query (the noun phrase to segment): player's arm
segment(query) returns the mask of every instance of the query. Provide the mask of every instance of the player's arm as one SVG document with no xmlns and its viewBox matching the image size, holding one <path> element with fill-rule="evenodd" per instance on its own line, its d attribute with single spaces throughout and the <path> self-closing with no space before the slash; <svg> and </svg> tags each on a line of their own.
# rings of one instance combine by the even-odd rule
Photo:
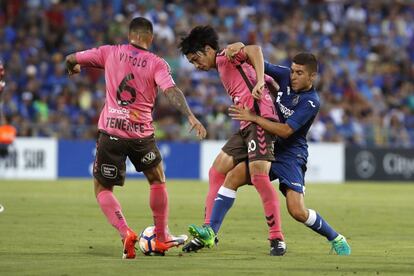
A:
<svg viewBox="0 0 414 276">
<path fill-rule="evenodd" d="M 66 67 L 69 75 L 80 73 L 82 67 L 91 67 L 103 69 L 105 65 L 106 57 L 111 51 L 112 46 L 108 45 L 104 45 L 99 47 L 70 54 L 66 58 Z"/>
<path fill-rule="evenodd" d="M 290 69 L 289 68 L 284 66 L 276 65 L 266 62 L 264 62 L 264 73 L 270 76 L 278 82 L 279 82 L 284 78 L 289 78 L 290 73 Z M 250 45 L 246 46 L 241 42 L 235 42 L 237 43 L 229 44 L 225 49 L 225 54 L 228 59 L 233 60 L 241 50 L 248 51 L 251 46 L 256 46 L 254 45 Z M 252 58 L 249 58 L 248 62 L 250 63 L 252 62 Z"/>
<path fill-rule="evenodd" d="M 282 123 L 274 122 L 265 118 L 259 116 L 251 112 L 248 107 L 243 107 L 232 105 L 229 109 L 230 113 L 229 114 L 234 120 L 250 121 L 259 125 L 268 132 L 278 136 L 285 139 L 292 135 L 296 131 L 286 123 Z"/>
<path fill-rule="evenodd" d="M 256 84 L 252 91 L 253 98 L 259 99 L 261 98 L 263 89 L 265 84 L 264 64 L 264 60 L 262 51 L 260 46 L 256 45 L 251 45 L 245 46 L 242 42 L 238 42 L 233 44 L 228 45 L 225 50 L 225 55 L 231 60 L 236 60 L 240 62 L 246 61 L 253 66 L 256 72 L 257 83 Z"/>
<path fill-rule="evenodd" d="M 69 75 L 71 75 L 75 74 L 80 73 L 81 69 L 80 65 L 77 61 L 76 56 L 73 52 L 73 54 L 67 55 L 65 60 L 66 66 L 67 72 L 68 70 Z"/>
<path fill-rule="evenodd" d="M 264 60 L 262 51 L 260 46 L 256 45 L 250 45 L 245 47 L 240 51 L 244 51 L 247 57 L 247 61 L 253 66 L 256 72 L 257 83 L 256 84 L 252 91 L 252 95 L 257 99 L 260 99 L 265 85 L 264 70 Z"/>
<path fill-rule="evenodd" d="M 176 86 L 172 86 L 174 87 L 167 88 L 164 92 L 164 93 L 172 105 L 180 111 L 183 115 L 187 116 L 187 118 L 189 122 L 191 127 L 190 132 L 194 129 L 196 130 L 197 134 L 197 136 L 201 139 L 205 138 L 207 133 L 206 129 L 204 127 L 194 115 L 190 109 L 185 98 L 183 92 Z"/>
</svg>

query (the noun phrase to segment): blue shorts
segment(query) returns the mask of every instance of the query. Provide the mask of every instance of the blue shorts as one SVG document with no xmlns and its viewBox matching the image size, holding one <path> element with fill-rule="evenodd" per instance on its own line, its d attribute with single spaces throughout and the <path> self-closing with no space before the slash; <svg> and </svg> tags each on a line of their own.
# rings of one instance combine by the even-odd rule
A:
<svg viewBox="0 0 414 276">
<path fill-rule="evenodd" d="M 303 160 L 296 160 L 293 159 L 289 160 L 277 161 L 272 162 L 271 168 L 269 173 L 271 181 L 278 179 L 280 184 L 279 189 L 285 196 L 287 188 L 295 191 L 299 193 L 304 193 L 305 189 L 305 183 L 304 178 L 306 170 L 306 162 Z"/>
</svg>

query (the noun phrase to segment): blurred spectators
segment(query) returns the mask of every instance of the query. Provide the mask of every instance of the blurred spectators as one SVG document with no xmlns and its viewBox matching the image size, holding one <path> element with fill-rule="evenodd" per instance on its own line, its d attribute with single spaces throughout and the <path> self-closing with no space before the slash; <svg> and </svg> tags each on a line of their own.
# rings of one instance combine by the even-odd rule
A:
<svg viewBox="0 0 414 276">
<path fill-rule="evenodd" d="M 99 70 L 84 70 L 81 76 L 76 76 L 69 80 L 64 71 L 63 58 L 66 54 L 108 43 L 113 44 L 125 42 L 129 21 L 136 16 L 145 16 L 154 23 L 155 36 L 152 51 L 165 58 L 171 67 L 174 78 L 184 92 L 192 109 L 199 119 L 207 125 L 210 139 L 226 139 L 237 126 L 227 115 L 227 108 L 231 103 L 220 82 L 216 72 L 196 72 L 179 53 L 176 46 L 183 34 L 197 24 L 210 24 L 218 30 L 222 47 L 231 42 L 242 41 L 247 44 L 255 43 L 261 45 L 266 59 L 270 62 L 289 66 L 290 58 L 299 51 L 311 51 L 318 56 L 320 63 L 320 75 L 317 86 L 322 102 L 322 109 L 310 133 L 311 141 L 343 142 L 363 146 L 382 146 L 413 147 L 414 141 L 414 2 L 401 0 L 393 1 L 324 1 L 302 0 L 293 1 L 277 0 L 209 1 L 195 0 L 191 1 L 179 0 L 160 1 L 124 0 L 85 1 L 67 0 L 0 1 L 0 59 L 7 65 L 6 88 L 4 99 L 4 111 L 9 121 L 17 128 L 19 136 L 51 136 L 67 139 L 90 139 L 96 136 L 95 125 L 102 107 L 105 90 L 102 74 Z M 171 107 L 164 97 L 159 95 L 155 116 L 158 139 L 189 139 L 190 135 L 179 113 Z"/>
</svg>

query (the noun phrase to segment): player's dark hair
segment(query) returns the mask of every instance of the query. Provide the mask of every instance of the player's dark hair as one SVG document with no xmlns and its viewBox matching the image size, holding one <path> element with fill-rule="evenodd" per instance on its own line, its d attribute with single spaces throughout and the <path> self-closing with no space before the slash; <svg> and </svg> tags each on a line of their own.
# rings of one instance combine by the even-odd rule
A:
<svg viewBox="0 0 414 276">
<path fill-rule="evenodd" d="M 152 34 L 153 32 L 153 26 L 151 22 L 147 19 L 143 17 L 135 17 L 130 23 L 129 28 L 129 32 L 147 32 Z"/>
<path fill-rule="evenodd" d="M 318 70 L 318 62 L 316 56 L 311 53 L 303 52 L 294 56 L 292 61 L 297 64 L 306 66 L 309 69 L 310 73 L 316 73 Z"/>
<path fill-rule="evenodd" d="M 198 51 L 204 52 L 204 47 L 208 45 L 215 50 L 218 50 L 219 45 L 218 42 L 218 35 L 214 29 L 211 26 L 208 25 L 204 26 L 197 26 L 191 30 L 191 31 L 187 36 L 182 38 L 178 46 L 182 54 L 186 55 L 190 53 L 195 53 Z"/>
</svg>

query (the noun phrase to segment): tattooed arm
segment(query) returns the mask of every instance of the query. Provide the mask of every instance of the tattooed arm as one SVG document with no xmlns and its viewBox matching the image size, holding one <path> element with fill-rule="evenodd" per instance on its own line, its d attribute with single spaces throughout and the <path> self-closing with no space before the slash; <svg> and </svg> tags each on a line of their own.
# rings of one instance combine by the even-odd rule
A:
<svg viewBox="0 0 414 276">
<path fill-rule="evenodd" d="M 179 111 L 187 117 L 191 126 L 191 127 L 190 131 L 194 129 L 196 130 L 197 134 L 198 137 L 202 139 L 205 138 L 207 132 L 203 125 L 202 125 L 194 115 L 190 109 L 185 98 L 183 93 L 176 85 L 165 90 L 164 93 L 172 105 L 176 107 Z"/>
</svg>

